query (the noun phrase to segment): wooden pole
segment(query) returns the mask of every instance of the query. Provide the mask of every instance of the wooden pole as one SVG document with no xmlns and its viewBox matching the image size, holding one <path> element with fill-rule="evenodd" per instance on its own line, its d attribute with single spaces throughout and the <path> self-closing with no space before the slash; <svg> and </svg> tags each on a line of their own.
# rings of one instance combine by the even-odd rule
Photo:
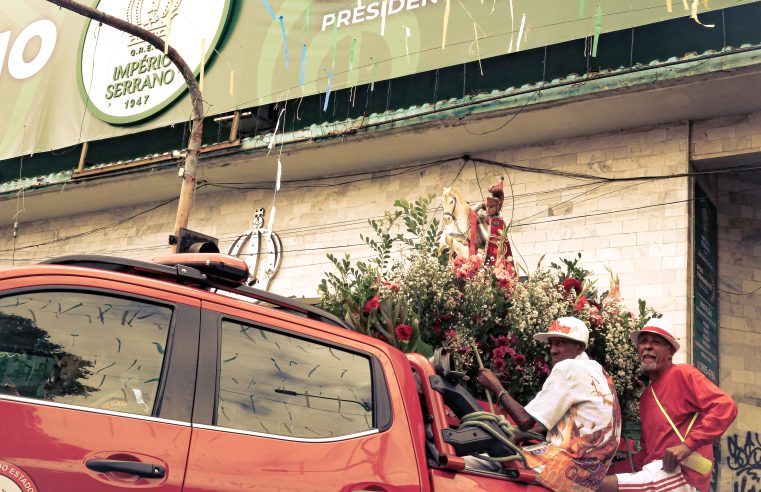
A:
<svg viewBox="0 0 761 492">
<path fill-rule="evenodd" d="M 88 150 L 89 146 L 89 142 L 83 142 L 77 171 L 79 172 L 83 171 L 85 164 L 86 157 Z"/>
<path fill-rule="evenodd" d="M 191 69 L 179 54 L 173 47 L 169 46 L 165 53 L 179 70 L 187 83 L 192 103 L 192 120 L 191 133 L 185 160 L 178 206 L 174 229 L 174 237 L 179 239 L 179 230 L 187 226 L 195 188 L 199 155 L 202 141 L 203 119 L 203 101 L 199 86 Z M 133 35 L 147 42 L 162 52 L 165 51 L 165 41 L 149 31 L 126 21 L 79 3 L 72 0 L 46 0 L 58 6 Z M 174 244 L 173 251 L 177 251 L 178 245 Z"/>
</svg>

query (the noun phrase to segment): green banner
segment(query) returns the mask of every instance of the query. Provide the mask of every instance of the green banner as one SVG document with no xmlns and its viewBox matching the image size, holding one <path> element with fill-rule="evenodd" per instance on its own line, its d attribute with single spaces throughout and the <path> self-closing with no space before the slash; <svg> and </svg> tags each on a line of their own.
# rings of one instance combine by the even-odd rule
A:
<svg viewBox="0 0 761 492">
<path fill-rule="evenodd" d="M 708 9 L 719 9 L 759 0 L 448 0 L 100 0 L 91 3 L 94 7 L 149 29 L 176 48 L 202 81 L 208 114 L 220 114 L 238 109 L 340 89 L 590 36 L 593 54 L 606 48 L 598 44 L 599 34 L 689 15 L 699 22 Z M 0 159 L 67 147 L 78 143 L 124 135 L 187 121 L 191 110 L 182 78 L 161 51 L 122 33 L 41 0 L 9 0 L 0 4 L 0 94 L 4 116 L 0 121 Z"/>
</svg>

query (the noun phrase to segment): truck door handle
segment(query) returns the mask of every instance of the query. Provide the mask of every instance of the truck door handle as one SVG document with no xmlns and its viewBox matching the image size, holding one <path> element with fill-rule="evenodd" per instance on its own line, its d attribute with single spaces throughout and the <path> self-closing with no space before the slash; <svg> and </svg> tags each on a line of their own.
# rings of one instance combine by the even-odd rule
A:
<svg viewBox="0 0 761 492">
<path fill-rule="evenodd" d="M 146 478 L 163 478 L 165 475 L 165 468 L 159 465 L 148 463 L 102 459 L 103 460 L 88 460 L 86 463 L 87 468 L 99 472 L 119 472 L 131 474 Z"/>
</svg>

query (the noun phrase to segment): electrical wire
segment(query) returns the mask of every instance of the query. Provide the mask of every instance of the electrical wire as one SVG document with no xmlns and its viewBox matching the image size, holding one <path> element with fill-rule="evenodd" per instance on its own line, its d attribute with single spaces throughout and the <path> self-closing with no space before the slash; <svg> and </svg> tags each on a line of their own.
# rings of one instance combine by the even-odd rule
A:
<svg viewBox="0 0 761 492">
<path fill-rule="evenodd" d="M 469 160 L 480 162 L 507 169 L 515 169 L 528 172 L 539 173 L 591 181 L 585 184 L 560 188 L 559 191 L 597 184 L 597 186 L 561 203 L 563 204 L 594 191 L 604 184 L 619 182 L 640 181 L 635 186 L 651 180 L 671 179 L 703 175 L 713 175 L 731 172 L 739 173 L 746 172 L 755 172 L 761 170 L 761 166 L 753 168 L 738 168 L 691 172 L 672 175 L 662 175 L 615 178 L 578 173 L 572 173 L 552 170 L 528 168 L 481 158 L 473 158 L 467 155 L 461 157 L 463 162 L 449 186 L 456 182 Z M 159 208 L 172 202 L 178 198 L 171 198 L 138 213 L 121 220 L 84 232 L 68 236 L 63 236 L 47 242 L 19 247 L 18 251 L 46 245 L 54 244 L 85 236 L 114 227 Z M 606 211 L 597 213 L 530 222 L 526 222 L 526 218 L 533 218 L 536 214 L 519 220 L 518 226 L 535 225 L 625 212 L 686 202 L 693 199 L 688 199 L 623 209 Z M 315 229 L 324 229 L 327 224 L 321 224 L 296 228 L 289 231 L 307 233 Z M 363 218 L 334 223 L 349 226 L 362 224 L 367 219 Z M 418 166 L 424 167 L 452 161 L 452 159 L 434 161 L 430 163 L 409 166 L 407 172 Z M 302 249 L 284 250 L 289 252 L 312 251 L 330 248 L 306 248 Z M 198 184 L 197 189 L 207 186 L 213 186 L 213 183 L 204 182 Z M 754 189 L 737 192 L 726 192 L 730 194 L 757 191 Z M 439 206 L 429 212 L 434 214 L 438 212 Z M 13 249 L 0 249 L 0 252 L 7 252 Z M 605 194 L 613 193 L 622 190 L 617 189 Z M 362 246 L 358 244 L 347 247 Z M 530 196 L 530 193 L 522 196 Z M 515 202 L 512 209 L 515 210 Z"/>
</svg>

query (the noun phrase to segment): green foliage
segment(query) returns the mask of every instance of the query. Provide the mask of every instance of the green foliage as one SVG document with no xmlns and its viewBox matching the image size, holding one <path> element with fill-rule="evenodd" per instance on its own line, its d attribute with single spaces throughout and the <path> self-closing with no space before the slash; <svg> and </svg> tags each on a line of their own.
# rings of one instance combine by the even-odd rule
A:
<svg viewBox="0 0 761 492">
<path fill-rule="evenodd" d="M 440 222 L 431 215 L 430 206 L 435 195 L 431 194 L 415 201 L 397 200 L 394 204 L 397 210 L 385 213 L 382 219 L 369 219 L 368 223 L 375 237 L 360 235 L 361 240 L 370 247 L 375 254 L 367 263 L 359 261 L 353 262 L 348 254 L 341 259 L 331 254 L 326 255 L 338 273 L 326 272 L 318 288 L 321 298 L 320 306 L 344 319 L 359 332 L 383 338 L 396 347 L 406 351 L 432 352 L 429 344 L 423 338 L 419 327 L 421 320 L 419 313 L 421 305 L 420 299 L 410 302 L 407 291 L 401 292 L 388 286 L 389 280 L 400 274 L 401 262 L 392 263 L 392 258 L 401 249 L 412 250 L 412 256 L 419 255 L 424 252 L 426 256 L 435 258 L 435 263 L 440 265 L 437 240 L 440 234 Z M 397 329 L 400 325 L 409 326 L 413 332 L 408 340 L 397 337 Z M 407 234 L 392 233 L 400 218 L 406 227 Z M 378 306 L 368 309 L 368 303 L 374 299 L 378 300 Z"/>
<path fill-rule="evenodd" d="M 495 265 L 484 264 L 483 256 L 476 255 L 448 262 L 439 252 L 440 223 L 429 213 L 433 194 L 414 201 L 396 200 L 394 212 L 386 212 L 381 220 L 368 220 L 375 237 L 361 237 L 376 255 L 367 262 L 352 262 L 348 255 L 341 259 L 328 255 L 337 273 L 327 272 L 319 287 L 322 307 L 342 317 L 359 332 L 382 339 L 404 351 L 417 351 L 430 356 L 433 347 L 443 346 L 452 349 L 461 368 L 474 376 L 477 370 L 473 350 L 477 346 L 485 365 L 495 371 L 513 397 L 524 405 L 538 392 L 550 371 L 547 346 L 533 340 L 533 335 L 546 330 L 559 317 L 574 316 L 585 322 L 591 331 L 587 354 L 602 364 L 614 380 L 624 419 L 638 420 L 638 399 L 642 389 L 638 380 L 639 362 L 628 333 L 641 327 L 648 318 L 661 316 L 640 299 L 638 317 L 628 311 L 620 297 L 617 277 L 611 272 L 611 289 L 599 296 L 591 278 L 592 272 L 581 267 L 581 254 L 544 268 L 540 265 L 519 281 L 511 261 L 502 260 Z M 393 233 L 400 221 L 405 228 L 405 234 Z M 471 389 L 477 394 L 481 393 L 470 378 Z"/>
</svg>

